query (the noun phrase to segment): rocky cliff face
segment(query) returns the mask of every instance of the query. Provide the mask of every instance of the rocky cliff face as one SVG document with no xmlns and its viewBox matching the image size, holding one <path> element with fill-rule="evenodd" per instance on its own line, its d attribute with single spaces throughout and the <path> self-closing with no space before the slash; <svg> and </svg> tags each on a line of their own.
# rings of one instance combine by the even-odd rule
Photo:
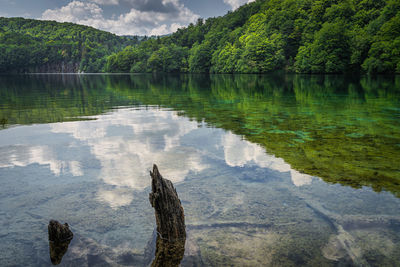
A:
<svg viewBox="0 0 400 267">
<path fill-rule="evenodd" d="M 79 67 L 79 63 L 73 62 L 65 62 L 61 61 L 63 62 L 49 63 L 38 66 L 33 67 L 26 71 L 24 72 L 33 73 L 78 73 L 80 72 Z"/>
</svg>

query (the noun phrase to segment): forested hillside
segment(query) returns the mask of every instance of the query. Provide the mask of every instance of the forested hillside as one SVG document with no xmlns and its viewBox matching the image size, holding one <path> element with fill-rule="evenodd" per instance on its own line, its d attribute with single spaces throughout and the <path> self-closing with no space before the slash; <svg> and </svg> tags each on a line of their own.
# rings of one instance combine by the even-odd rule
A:
<svg viewBox="0 0 400 267">
<path fill-rule="evenodd" d="M 281 69 L 303 73 L 333 73 L 356 72 L 381 73 L 400 73 L 400 0 L 257 0 L 221 17 L 204 20 L 199 19 L 197 23 L 179 30 L 170 36 L 146 41 L 137 46 L 128 46 L 124 50 L 109 57 L 106 70 L 110 72 L 185 72 L 218 73 L 263 73 Z"/>
<path fill-rule="evenodd" d="M 181 72 L 204 73 L 264 73 L 276 70 L 283 70 L 302 73 L 344 73 L 348 72 L 383 73 L 400 73 L 400 0 L 257 0 L 221 17 L 202 19 L 166 37 L 142 39 L 118 36 L 89 27 L 74 24 L 16 18 L 0 18 L 0 72 Z"/>
<path fill-rule="evenodd" d="M 113 34 L 95 29 L 90 27 L 69 23 L 59 23 L 52 21 L 43 21 L 19 18 L 4 18 L 0 17 L 0 72 L 76 72 L 80 71 L 87 72 L 99 72 L 104 71 L 104 67 L 108 56 L 113 53 L 121 50 L 128 45 L 133 45 L 139 43 L 137 38 L 120 37 Z"/>
</svg>

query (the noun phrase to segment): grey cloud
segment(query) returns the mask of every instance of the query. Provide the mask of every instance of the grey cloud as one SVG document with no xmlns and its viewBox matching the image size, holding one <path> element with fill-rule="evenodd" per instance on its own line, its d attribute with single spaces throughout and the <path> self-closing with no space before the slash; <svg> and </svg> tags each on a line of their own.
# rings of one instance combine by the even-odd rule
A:
<svg viewBox="0 0 400 267">
<path fill-rule="evenodd" d="M 102 6 L 93 2 L 73 1 L 63 7 L 55 9 L 49 9 L 43 12 L 41 19 L 48 20 L 54 20 L 62 22 L 67 21 L 90 26 L 115 33 L 115 34 L 124 35 L 128 34 L 133 35 L 163 35 L 175 31 L 179 28 L 196 20 L 199 17 L 177 0 L 164 0 L 160 3 L 165 7 L 164 11 L 169 11 L 171 12 L 151 11 L 144 11 L 137 7 L 127 8 L 128 12 L 120 14 L 118 17 L 112 17 L 111 19 L 104 17 Z M 158 2 L 153 0 L 146 1 L 140 0 L 130 1 L 136 2 L 148 5 Z M 110 3 L 110 1 L 105 1 L 100 1 Z"/>
<path fill-rule="evenodd" d="M 90 1 L 100 5 L 117 5 L 119 4 L 119 0 L 90 0 Z"/>
<path fill-rule="evenodd" d="M 143 12 L 147 12 L 170 13 L 178 13 L 180 4 L 179 1 L 171 0 L 88 0 L 100 5 L 118 5 L 118 3 L 121 7 L 132 8 Z"/>
</svg>

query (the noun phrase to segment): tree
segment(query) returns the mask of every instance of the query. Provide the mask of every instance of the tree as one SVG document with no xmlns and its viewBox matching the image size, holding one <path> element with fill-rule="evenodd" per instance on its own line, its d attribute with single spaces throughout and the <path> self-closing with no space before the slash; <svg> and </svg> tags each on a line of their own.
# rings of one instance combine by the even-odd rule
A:
<svg viewBox="0 0 400 267">
<path fill-rule="evenodd" d="M 316 33 L 314 42 L 301 47 L 297 56 L 296 57 L 296 62 L 295 66 L 297 71 L 301 72 L 324 73 L 344 73 L 348 68 L 350 60 L 350 49 L 349 38 L 346 27 L 343 23 L 339 22 L 330 23 L 328 22 L 323 24 L 321 30 Z"/>
<path fill-rule="evenodd" d="M 211 63 L 211 59 L 212 55 L 211 46 L 210 42 L 204 41 L 206 42 L 200 43 L 202 44 L 195 43 L 192 48 L 189 52 L 189 59 L 188 61 L 189 65 L 189 69 L 191 72 L 198 73 L 207 73 L 210 71 Z"/>
</svg>

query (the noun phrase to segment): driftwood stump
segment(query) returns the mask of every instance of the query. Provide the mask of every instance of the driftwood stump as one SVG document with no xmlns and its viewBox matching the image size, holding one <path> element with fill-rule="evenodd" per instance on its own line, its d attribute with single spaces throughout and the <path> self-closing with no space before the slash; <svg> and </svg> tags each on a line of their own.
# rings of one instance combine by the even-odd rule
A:
<svg viewBox="0 0 400 267">
<path fill-rule="evenodd" d="M 60 264 L 64 255 L 67 251 L 70 243 L 73 237 L 73 232 L 69 229 L 69 225 L 66 223 L 63 225 L 57 221 L 51 220 L 48 226 L 49 247 L 50 251 L 50 256 L 51 262 L 55 265 Z"/>
<path fill-rule="evenodd" d="M 183 258 L 186 237 L 186 233 L 184 217 L 184 211 L 176 191 L 171 181 L 163 178 L 159 172 L 157 166 L 153 165 L 153 172 L 149 172 L 152 179 L 152 191 L 149 196 L 150 203 L 155 210 L 155 214 L 157 227 L 157 237 L 155 258 L 153 261 L 152 266 L 178 266 Z"/>
</svg>

